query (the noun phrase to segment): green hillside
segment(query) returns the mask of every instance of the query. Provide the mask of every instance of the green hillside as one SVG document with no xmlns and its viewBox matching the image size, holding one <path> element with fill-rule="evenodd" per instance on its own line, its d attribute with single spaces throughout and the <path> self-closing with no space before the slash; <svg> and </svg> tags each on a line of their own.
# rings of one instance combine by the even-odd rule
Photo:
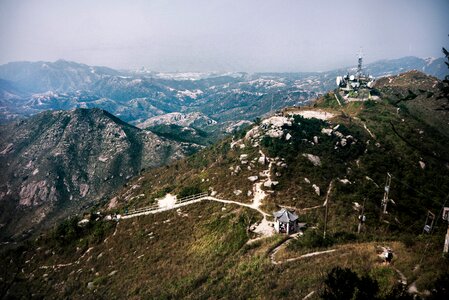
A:
<svg viewBox="0 0 449 300">
<path fill-rule="evenodd" d="M 78 219 L 65 222 L 36 240 L 20 246 L 4 245 L 1 262 L 6 267 L 2 271 L 0 282 L 3 297 L 87 298 L 176 299 L 182 298 L 267 299 L 281 298 L 318 299 L 324 290 L 326 275 L 335 267 L 350 268 L 362 278 L 376 281 L 380 291 L 370 294 L 374 299 L 404 299 L 414 293 L 417 297 L 431 297 L 438 278 L 447 272 L 448 258 L 441 255 L 447 224 L 441 220 L 441 210 L 449 194 L 449 151 L 448 124 L 431 122 L 420 111 L 431 111 L 438 120 L 445 111 L 436 107 L 442 82 L 437 81 L 430 96 L 428 84 L 436 79 L 410 72 L 400 76 L 413 83 L 410 88 L 419 100 L 411 105 L 401 105 L 409 95 L 400 93 L 398 86 L 380 82 L 373 94 L 380 94 L 380 99 L 339 104 L 333 91 L 318 99 L 311 107 L 285 108 L 276 115 L 259 121 L 253 126 L 174 164 L 151 170 L 127 183 L 120 192 L 97 207 L 104 214 L 125 212 L 155 204 L 167 193 L 180 197 L 207 191 L 212 198 L 163 212 L 123 219 L 118 222 L 92 220 L 85 228 L 77 226 Z M 254 229 L 260 221 L 272 221 L 272 217 L 265 218 L 258 210 L 270 214 L 282 207 L 295 210 L 301 222 L 307 223 L 304 234 L 288 240 L 285 235 L 260 236 Z M 387 213 L 383 215 L 381 206 L 387 173 L 392 175 Z M 428 210 L 437 216 L 431 235 L 422 233 Z M 393 265 L 383 264 L 380 255 L 382 247 L 394 249 Z M 359 210 L 353 208 L 363 204 L 367 220 L 359 235 L 357 231 Z M 327 239 L 322 238 L 327 200 Z"/>
</svg>

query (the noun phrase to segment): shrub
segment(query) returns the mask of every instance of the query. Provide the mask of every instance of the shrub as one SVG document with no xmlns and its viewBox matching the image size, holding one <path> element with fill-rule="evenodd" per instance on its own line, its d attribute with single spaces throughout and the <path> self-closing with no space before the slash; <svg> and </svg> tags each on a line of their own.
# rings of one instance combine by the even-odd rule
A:
<svg viewBox="0 0 449 300">
<path fill-rule="evenodd" d="M 337 300 L 342 299 L 352 299 L 355 291 L 358 279 L 359 279 L 356 273 L 347 268 L 334 267 L 328 274 L 325 280 L 324 279 L 325 288 L 321 295 L 320 295 L 322 299 L 332 300 L 333 299 Z"/>
<path fill-rule="evenodd" d="M 332 238 L 337 243 L 342 243 L 355 241 L 357 238 L 357 237 L 354 233 L 350 232 L 343 231 L 339 231 L 334 234 Z"/>
<path fill-rule="evenodd" d="M 288 249 L 293 250 L 298 250 L 302 248 L 321 248 L 331 246 L 334 242 L 332 237 L 323 238 L 321 232 L 319 232 L 312 230 L 307 230 L 303 236 L 295 240 L 291 243 L 288 245 Z"/>
<path fill-rule="evenodd" d="M 431 296 L 427 299 L 449 299 L 449 273 L 445 273 L 445 274 L 439 276 L 436 281 L 435 280 L 434 286 L 431 291 Z"/>
<path fill-rule="evenodd" d="M 69 244 L 75 240 L 78 239 L 81 234 L 82 230 L 78 225 L 79 219 L 78 217 L 74 217 L 63 221 L 56 227 L 52 233 L 52 239 L 54 239 L 59 246 L 62 246 L 66 244 Z"/>
<path fill-rule="evenodd" d="M 183 187 L 179 193 L 177 194 L 178 198 L 181 198 L 201 193 L 203 191 L 197 186 L 186 186 L 188 187 Z"/>
<path fill-rule="evenodd" d="M 378 299 L 377 295 L 379 291 L 379 286 L 376 280 L 373 279 L 367 275 L 362 276 L 361 278 L 349 268 L 345 268 L 335 267 L 328 273 L 326 278 L 324 281 L 325 287 L 324 291 L 320 295 L 322 299 L 362 299 L 366 300 L 373 299 Z"/>
</svg>

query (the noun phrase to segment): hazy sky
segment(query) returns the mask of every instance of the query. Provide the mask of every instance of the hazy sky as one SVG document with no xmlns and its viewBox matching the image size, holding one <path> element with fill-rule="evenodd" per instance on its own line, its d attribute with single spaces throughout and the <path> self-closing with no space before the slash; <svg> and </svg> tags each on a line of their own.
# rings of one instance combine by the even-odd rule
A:
<svg viewBox="0 0 449 300">
<path fill-rule="evenodd" d="M 170 71 L 315 71 L 356 64 L 357 51 L 362 46 L 366 62 L 370 62 L 385 58 L 395 58 L 411 55 L 422 57 L 441 56 L 441 46 L 449 46 L 449 0 L 341 0 L 228 0 L 145 0 L 99 0 L 0 0 L 0 64 L 21 60 L 38 60 L 53 61 L 61 58 L 93 65 L 102 65 L 118 68 L 136 68 L 144 66 L 151 70 Z"/>
</svg>

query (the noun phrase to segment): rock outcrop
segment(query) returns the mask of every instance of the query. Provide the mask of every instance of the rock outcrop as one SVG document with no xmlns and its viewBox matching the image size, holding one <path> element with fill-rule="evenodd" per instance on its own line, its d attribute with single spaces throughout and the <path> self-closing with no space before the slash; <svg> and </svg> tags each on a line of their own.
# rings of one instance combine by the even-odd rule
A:
<svg viewBox="0 0 449 300">
<path fill-rule="evenodd" d="M 0 177 L 0 204 L 1 208 L 0 223 L 15 224 L 14 228 L 24 230 L 37 224 L 28 220 L 36 219 L 36 213 L 44 214 L 38 220 L 45 220 L 49 213 L 54 217 L 60 217 L 77 211 L 101 200 L 122 186 L 131 177 L 137 175 L 143 168 L 156 167 L 183 156 L 191 145 L 171 141 L 160 137 L 150 132 L 143 131 L 124 122 L 103 110 L 97 109 L 78 109 L 70 111 L 62 111 L 44 112 L 26 120 L 0 127 L 0 163 L 2 170 Z M 13 212 L 20 211 L 21 218 Z M 8 232 L 8 225 L 1 229 Z M 43 211 L 36 208 L 45 208 Z"/>
</svg>

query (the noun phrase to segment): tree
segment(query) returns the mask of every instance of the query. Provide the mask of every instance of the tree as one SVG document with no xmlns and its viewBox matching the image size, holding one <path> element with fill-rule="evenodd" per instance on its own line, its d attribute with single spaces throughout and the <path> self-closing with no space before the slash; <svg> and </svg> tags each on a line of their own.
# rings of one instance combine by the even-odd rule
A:
<svg viewBox="0 0 449 300">
<path fill-rule="evenodd" d="M 357 274 L 348 268 L 335 267 L 328 273 L 327 277 L 324 281 L 326 286 L 324 290 L 321 295 L 321 299 L 331 300 L 348 299 L 352 299 L 358 283 L 359 279 Z"/>
<path fill-rule="evenodd" d="M 445 273 L 437 278 L 437 280 L 435 281 L 433 289 L 431 291 L 431 296 L 427 299 L 449 299 L 449 273 Z"/>
<path fill-rule="evenodd" d="M 356 295 L 355 299 L 362 299 L 366 300 L 377 299 L 376 295 L 379 291 L 379 286 L 378 282 L 367 275 L 364 275 L 358 280 L 357 287 Z"/>
</svg>

